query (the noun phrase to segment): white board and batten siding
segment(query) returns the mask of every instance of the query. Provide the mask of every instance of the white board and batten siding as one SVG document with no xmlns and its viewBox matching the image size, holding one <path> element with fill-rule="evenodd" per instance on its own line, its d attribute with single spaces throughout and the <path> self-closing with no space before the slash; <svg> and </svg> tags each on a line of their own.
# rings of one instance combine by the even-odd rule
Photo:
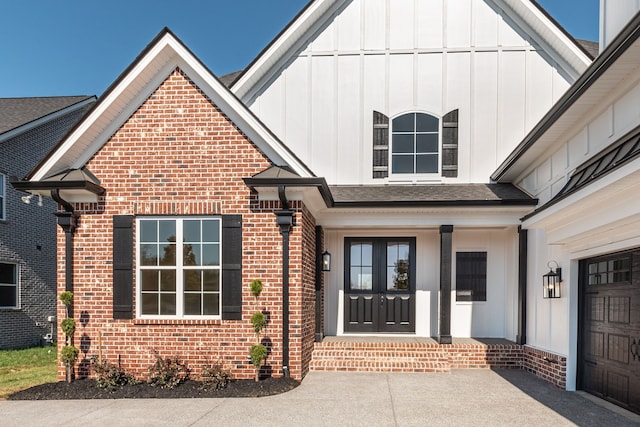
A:
<svg viewBox="0 0 640 427">
<path fill-rule="evenodd" d="M 576 168 L 620 138 L 640 124 L 640 75 L 637 68 L 635 73 L 630 74 L 627 82 L 595 105 L 583 118 L 578 124 L 567 131 L 550 150 L 520 176 L 516 181 L 518 185 L 538 199 L 540 206 L 553 198 L 564 186 Z"/>
<path fill-rule="evenodd" d="M 339 10 L 263 88 L 252 92 L 251 99 L 243 99 L 270 129 L 283 141 L 319 176 L 325 177 L 330 184 L 368 184 L 386 182 L 372 179 L 372 115 L 375 110 L 391 117 L 410 111 L 426 112 L 440 118 L 452 110 L 459 109 L 459 174 L 457 178 L 442 178 L 441 182 L 487 182 L 489 176 L 524 136 L 569 86 L 568 78 L 510 18 L 489 0 L 352 0 Z"/>
<path fill-rule="evenodd" d="M 452 247 L 454 260 L 457 252 L 487 252 L 487 301 L 461 302 L 456 301 L 455 262 L 453 266 L 451 330 L 452 335 L 456 337 L 491 337 L 515 340 L 517 332 L 517 252 L 518 240 L 516 227 L 485 229 L 486 230 L 454 229 Z M 325 314 L 325 335 L 344 335 L 344 239 L 348 237 L 416 237 L 416 307 L 415 336 L 438 336 L 440 235 L 437 229 L 403 230 L 383 230 L 379 229 L 325 230 L 325 248 L 332 254 L 333 264 L 330 272 L 325 273 Z"/>
</svg>

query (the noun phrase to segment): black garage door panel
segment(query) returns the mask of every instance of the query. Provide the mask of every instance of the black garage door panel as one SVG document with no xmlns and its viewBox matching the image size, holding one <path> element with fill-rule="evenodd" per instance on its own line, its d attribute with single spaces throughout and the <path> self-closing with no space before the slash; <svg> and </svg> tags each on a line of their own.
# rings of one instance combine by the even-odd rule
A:
<svg viewBox="0 0 640 427">
<path fill-rule="evenodd" d="M 640 414 L 640 250 L 629 252 L 619 253 L 582 261 L 580 266 L 581 272 L 580 283 L 581 297 L 581 350 L 579 380 L 579 387 L 589 392 Z"/>
</svg>

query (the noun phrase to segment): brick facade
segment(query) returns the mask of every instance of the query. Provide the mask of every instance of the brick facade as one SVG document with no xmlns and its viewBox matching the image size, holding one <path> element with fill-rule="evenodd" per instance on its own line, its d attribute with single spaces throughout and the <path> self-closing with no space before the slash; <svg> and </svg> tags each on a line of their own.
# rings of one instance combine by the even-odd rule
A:
<svg viewBox="0 0 640 427">
<path fill-rule="evenodd" d="M 523 346 L 524 362 L 524 369 L 549 382 L 562 389 L 566 388 L 566 364 L 567 360 L 565 356 L 562 356 L 525 345 Z"/>
<path fill-rule="evenodd" d="M 75 345 L 81 349 L 78 376 L 90 375 L 89 359 L 100 354 L 112 363 L 120 362 L 122 367 L 143 378 L 152 362 L 154 351 L 163 356 L 177 356 L 188 364 L 196 376 L 205 362 L 221 361 L 236 378 L 253 378 L 254 370 L 247 357 L 255 338 L 249 319 L 257 309 L 267 313 L 267 325 L 263 334 L 269 344 L 269 353 L 263 371 L 279 377 L 282 371 L 282 241 L 274 212 L 282 208 L 279 202 L 260 202 L 242 180 L 272 166 L 267 158 L 194 84 L 181 70 L 176 69 L 120 128 L 85 166 L 100 179 L 106 192 L 97 203 L 75 205 L 81 217 L 74 239 L 74 314 L 79 324 L 75 336 Z M 140 319 L 134 314 L 134 320 L 114 320 L 112 314 L 112 217 L 122 215 L 242 215 L 242 298 L 242 320 L 162 320 Z M 299 381 L 307 371 L 313 340 L 313 315 L 316 301 L 312 297 L 315 253 L 314 234 L 315 221 L 301 202 L 290 202 L 296 217 L 290 240 L 290 374 Z M 58 291 L 64 290 L 64 233 L 58 232 Z M 249 284 L 255 277 L 263 281 L 264 290 L 258 301 L 250 294 Z M 65 310 L 59 304 L 58 313 L 62 318 Z M 59 366 L 59 378 L 63 377 L 64 367 Z"/>
<path fill-rule="evenodd" d="M 51 325 L 47 317 L 56 315 L 56 265 L 55 261 L 56 247 L 56 219 L 54 215 L 56 204 L 49 198 L 43 198 L 43 206 L 38 206 L 37 198 L 26 204 L 20 200 L 26 194 L 13 189 L 7 180 L 12 176 L 23 178 L 85 112 L 87 108 L 79 108 L 26 131 L 0 143 L 0 173 L 5 174 L 6 210 L 6 221 L 0 221 L 0 262 L 13 263 L 18 264 L 19 274 L 19 307 L 15 309 L 0 309 L 0 349 L 23 348 L 42 344 L 44 335 L 49 334 Z"/>
</svg>

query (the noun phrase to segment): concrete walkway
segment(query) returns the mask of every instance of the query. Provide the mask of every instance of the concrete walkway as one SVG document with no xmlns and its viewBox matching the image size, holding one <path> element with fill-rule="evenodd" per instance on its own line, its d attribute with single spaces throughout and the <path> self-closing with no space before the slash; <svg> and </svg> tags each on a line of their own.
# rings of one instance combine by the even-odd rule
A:
<svg viewBox="0 0 640 427">
<path fill-rule="evenodd" d="M 564 392 L 520 370 L 459 370 L 448 374 L 400 374 L 311 372 L 299 387 L 282 395 L 261 398 L 215 399 L 155 399 L 60 401 L 0 401 L 0 423 L 4 426 L 259 426 L 562 426 L 640 426 L 640 417 L 617 409 L 611 410 L 580 393 Z"/>
</svg>

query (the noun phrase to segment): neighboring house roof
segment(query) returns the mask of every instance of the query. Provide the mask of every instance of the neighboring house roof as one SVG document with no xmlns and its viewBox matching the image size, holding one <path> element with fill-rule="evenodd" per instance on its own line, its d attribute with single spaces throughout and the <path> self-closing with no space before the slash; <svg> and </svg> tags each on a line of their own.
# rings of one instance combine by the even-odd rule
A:
<svg viewBox="0 0 640 427">
<path fill-rule="evenodd" d="M 312 0 L 303 9 L 260 53 L 234 82 L 231 87 L 233 92 L 242 99 L 247 99 L 276 73 L 287 64 L 291 57 L 304 47 L 306 40 L 314 34 L 330 19 L 344 7 L 351 0 Z M 593 58 L 554 20 L 535 1 L 525 0 L 493 0 L 496 6 L 503 10 L 516 24 L 528 28 L 532 37 L 554 56 L 554 60 L 570 75 L 576 78 L 584 71 Z"/>
<path fill-rule="evenodd" d="M 36 97 L 14 98 L 0 98 L 0 139 L 7 132 L 33 122 L 43 117 L 59 111 L 78 103 L 95 97 L 91 96 L 60 96 L 58 97 Z"/>
<path fill-rule="evenodd" d="M 599 42 L 580 39 L 576 39 L 577 43 L 586 51 L 587 51 L 592 58 L 596 58 L 599 54 Z"/>
<path fill-rule="evenodd" d="M 117 130 L 176 68 L 181 68 L 194 83 L 275 165 L 288 167 L 302 177 L 313 177 L 313 173 L 237 98 L 216 78 L 213 74 L 168 28 L 164 28 L 133 62 L 104 93 L 92 109 L 84 118 L 28 176 L 29 181 L 41 182 L 47 177 L 71 169 L 81 169 L 86 163 L 109 139 Z"/>
<path fill-rule="evenodd" d="M 422 185 L 389 185 L 367 186 L 331 186 L 330 188 L 336 207 L 371 206 L 387 206 L 391 207 L 402 206 L 461 206 L 468 205 L 473 206 L 496 205 L 536 205 L 538 201 L 511 184 L 424 184 Z"/>
<path fill-rule="evenodd" d="M 230 88 L 231 86 L 235 81 L 244 71 L 245 70 L 240 70 L 233 72 L 220 76 L 219 79 L 227 88 Z"/>
<path fill-rule="evenodd" d="M 595 60 L 577 81 L 573 84 L 498 168 L 492 175 L 491 179 L 498 182 L 513 182 L 541 156 L 545 154 L 562 136 L 579 122 L 583 120 L 586 113 L 597 104 L 601 103 L 603 94 L 612 92 L 617 85 L 633 70 L 637 68 L 637 59 L 640 54 L 640 11 L 619 34 Z"/>
</svg>

